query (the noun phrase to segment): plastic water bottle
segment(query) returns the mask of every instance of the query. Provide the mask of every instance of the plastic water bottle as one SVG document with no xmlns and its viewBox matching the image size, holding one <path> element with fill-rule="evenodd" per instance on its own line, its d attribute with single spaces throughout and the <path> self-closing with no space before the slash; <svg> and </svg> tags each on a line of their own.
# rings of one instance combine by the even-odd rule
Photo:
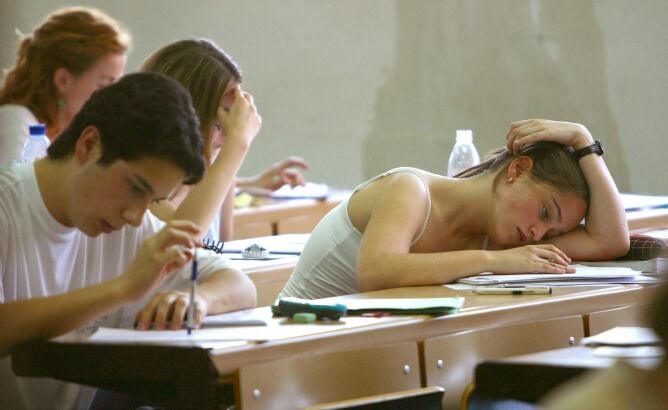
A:
<svg viewBox="0 0 668 410">
<path fill-rule="evenodd" d="M 29 137 L 26 141 L 23 147 L 21 158 L 24 161 L 31 161 L 45 156 L 50 142 L 46 135 L 46 128 L 44 124 L 38 124 L 29 126 Z"/>
<path fill-rule="evenodd" d="M 480 163 L 480 157 L 473 143 L 473 136 L 471 130 L 456 130 L 456 142 L 449 158 L 447 175 L 452 177 L 467 169 Z"/>
</svg>

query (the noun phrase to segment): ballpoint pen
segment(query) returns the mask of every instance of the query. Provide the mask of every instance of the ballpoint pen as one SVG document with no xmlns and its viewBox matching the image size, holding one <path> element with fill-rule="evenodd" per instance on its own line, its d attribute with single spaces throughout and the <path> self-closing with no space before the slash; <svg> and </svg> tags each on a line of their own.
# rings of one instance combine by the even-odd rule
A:
<svg viewBox="0 0 668 410">
<path fill-rule="evenodd" d="M 552 290 L 550 286 L 542 285 L 502 285 L 500 286 L 478 286 L 474 288 L 473 292 L 482 295 L 503 295 L 501 294 L 518 295 L 547 294 L 551 294 Z"/>
<path fill-rule="evenodd" d="M 191 280 L 190 301 L 187 320 L 187 331 L 189 336 L 191 334 L 192 330 L 195 326 L 195 293 L 197 285 L 198 270 L 197 255 L 197 250 L 195 249 L 193 256 L 192 265 Z"/>
</svg>

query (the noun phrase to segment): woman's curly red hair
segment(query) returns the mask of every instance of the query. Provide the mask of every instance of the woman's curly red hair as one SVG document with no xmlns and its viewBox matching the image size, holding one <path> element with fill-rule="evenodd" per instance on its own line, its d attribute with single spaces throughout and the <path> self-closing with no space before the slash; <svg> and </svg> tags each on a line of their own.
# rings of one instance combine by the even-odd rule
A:
<svg viewBox="0 0 668 410">
<path fill-rule="evenodd" d="M 53 12 L 30 34 L 23 37 L 20 42 L 14 67 L 8 70 L 0 92 L 0 104 L 15 104 L 27 106 L 40 122 L 44 122 L 50 129 L 58 129 L 57 118 L 58 102 L 59 96 L 53 80 L 54 72 L 62 66 L 75 76 L 83 73 L 89 69 L 101 58 L 109 54 L 124 54 L 130 47 L 130 35 L 112 18 L 97 9 L 85 7 L 70 7 Z"/>
</svg>

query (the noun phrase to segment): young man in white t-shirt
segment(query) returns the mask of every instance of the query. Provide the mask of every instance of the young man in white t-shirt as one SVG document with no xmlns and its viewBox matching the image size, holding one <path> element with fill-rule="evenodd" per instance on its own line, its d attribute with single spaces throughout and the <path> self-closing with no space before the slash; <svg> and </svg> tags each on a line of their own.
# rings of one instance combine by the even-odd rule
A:
<svg viewBox="0 0 668 410">
<path fill-rule="evenodd" d="M 203 234 L 199 227 L 187 221 L 161 222 L 146 210 L 150 202 L 166 198 L 181 183 L 192 184 L 201 179 L 204 169 L 202 141 L 196 116 L 187 93 L 174 81 L 160 75 L 143 73 L 129 75 L 112 85 L 96 92 L 83 107 L 72 123 L 50 147 L 46 158 L 0 170 L 0 304 L 0 397 L 7 408 L 86 408 L 92 397 L 78 386 L 47 379 L 18 378 L 12 374 L 8 355 L 13 345 L 32 339 L 50 338 L 89 324 L 109 326 L 130 325 L 137 317 L 140 328 L 164 328 L 168 322 L 172 328 L 180 328 L 190 303 L 187 274 L 191 252 Z M 195 299 L 197 324 L 206 315 L 255 306 L 255 288 L 250 280 L 218 255 L 200 250 L 198 256 L 201 278 Z"/>
</svg>

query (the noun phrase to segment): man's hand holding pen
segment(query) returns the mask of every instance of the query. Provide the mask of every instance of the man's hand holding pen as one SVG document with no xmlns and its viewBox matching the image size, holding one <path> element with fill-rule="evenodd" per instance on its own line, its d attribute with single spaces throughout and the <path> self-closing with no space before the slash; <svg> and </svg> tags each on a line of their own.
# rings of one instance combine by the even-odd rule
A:
<svg viewBox="0 0 668 410">
<path fill-rule="evenodd" d="M 171 221 L 156 234 L 143 242 L 137 255 L 125 272 L 115 280 L 119 294 L 128 302 L 133 302 L 137 301 L 158 287 L 175 272 L 188 264 L 192 258 L 192 248 L 201 247 L 201 229 L 194 223 L 187 221 Z"/>
<path fill-rule="evenodd" d="M 123 275 L 117 279 L 120 285 L 119 290 L 129 301 L 135 301 L 146 295 L 159 286 L 176 271 L 184 267 L 195 258 L 195 249 L 202 246 L 201 242 L 202 230 L 195 224 L 188 221 L 170 221 L 160 232 L 144 241 L 138 255 Z M 178 329 L 182 327 L 192 300 L 193 312 L 193 327 L 199 327 L 208 310 L 207 302 L 204 298 L 200 297 L 191 290 L 175 290 L 157 293 L 146 306 L 137 313 L 136 328 L 141 329 L 164 329 L 168 326 L 172 329 Z M 191 299 L 191 292 L 195 295 Z"/>
</svg>

